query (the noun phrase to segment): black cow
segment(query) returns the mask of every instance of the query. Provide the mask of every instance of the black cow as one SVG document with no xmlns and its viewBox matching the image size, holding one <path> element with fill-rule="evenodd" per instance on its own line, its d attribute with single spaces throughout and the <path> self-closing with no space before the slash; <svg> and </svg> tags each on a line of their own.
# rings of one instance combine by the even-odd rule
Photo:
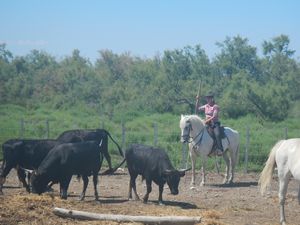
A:
<svg viewBox="0 0 300 225">
<path fill-rule="evenodd" d="M 26 176 L 23 168 L 30 169 L 37 169 L 42 161 L 53 147 L 59 143 L 55 140 L 48 139 L 44 140 L 30 140 L 12 139 L 5 142 L 2 146 L 3 156 L 3 160 L 1 172 L 0 177 L 0 194 L 3 194 L 2 189 L 3 185 L 5 181 L 6 177 L 12 168 L 16 168 L 17 170 L 18 176 L 23 185 L 29 193 L 30 189 L 28 185 L 25 180 Z"/>
<path fill-rule="evenodd" d="M 83 200 L 85 196 L 86 189 L 88 185 L 88 176 L 93 175 L 93 179 L 95 195 L 96 200 L 98 200 L 97 184 L 98 180 L 98 173 L 101 167 L 103 159 L 99 146 L 99 142 L 93 141 L 85 141 L 87 142 L 72 143 L 60 144 L 53 148 L 47 155 L 41 163 L 37 170 L 34 171 L 31 178 L 32 192 L 40 194 L 46 191 L 47 186 L 50 182 L 59 183 L 60 187 L 61 199 L 67 199 L 67 192 L 72 175 L 81 175 L 83 180 L 83 190 L 79 200 Z"/>
<path fill-rule="evenodd" d="M 158 198 L 159 204 L 162 204 L 162 196 L 164 185 L 167 182 L 171 192 L 171 194 L 176 195 L 179 193 L 178 188 L 180 177 L 184 176 L 186 170 L 179 171 L 174 169 L 168 156 L 164 150 L 155 147 L 147 146 L 139 144 L 134 144 L 126 150 L 125 155 L 130 176 L 128 199 L 132 199 L 132 188 L 134 191 L 136 199 L 140 199 L 136 191 L 136 179 L 138 175 L 142 175 L 142 178 L 146 180 L 147 190 L 146 195 L 142 198 L 145 204 L 148 200 L 149 194 L 152 190 L 151 185 L 153 180 L 159 187 L 159 196 Z"/>
<path fill-rule="evenodd" d="M 116 141 L 115 141 L 107 130 L 103 129 L 85 129 L 83 130 L 71 130 L 63 132 L 57 139 L 59 141 L 63 143 L 72 143 L 84 141 L 96 141 L 100 142 L 102 139 L 101 151 L 106 159 L 108 163 L 109 168 L 108 170 L 104 172 L 104 174 L 113 173 L 120 165 L 114 168 L 112 168 L 111 162 L 111 158 L 108 152 L 108 138 L 109 136 L 114 143 L 115 143 L 118 148 L 119 152 L 122 157 L 124 157 L 124 155 L 120 147 Z"/>
</svg>

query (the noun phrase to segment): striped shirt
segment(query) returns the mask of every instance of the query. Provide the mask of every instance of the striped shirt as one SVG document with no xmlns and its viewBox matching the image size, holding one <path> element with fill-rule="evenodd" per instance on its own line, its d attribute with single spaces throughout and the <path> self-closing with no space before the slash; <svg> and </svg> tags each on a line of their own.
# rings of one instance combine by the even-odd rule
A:
<svg viewBox="0 0 300 225">
<path fill-rule="evenodd" d="M 218 116 L 219 112 L 219 106 L 216 104 L 212 105 L 212 106 L 208 104 L 206 104 L 204 105 L 199 107 L 199 111 L 200 110 L 205 112 L 206 119 L 208 119 L 212 117 L 213 117 L 212 121 L 214 122 L 218 122 L 219 120 Z"/>
</svg>

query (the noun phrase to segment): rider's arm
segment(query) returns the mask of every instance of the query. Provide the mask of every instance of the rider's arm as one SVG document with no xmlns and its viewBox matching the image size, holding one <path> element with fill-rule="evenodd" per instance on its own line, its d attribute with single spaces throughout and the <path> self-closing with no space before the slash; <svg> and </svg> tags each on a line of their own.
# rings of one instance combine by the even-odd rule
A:
<svg viewBox="0 0 300 225">
<path fill-rule="evenodd" d="M 215 105 L 214 108 L 213 115 L 210 117 L 206 118 L 205 122 L 206 124 L 218 117 L 219 110 L 219 106 L 217 105 Z"/>
</svg>

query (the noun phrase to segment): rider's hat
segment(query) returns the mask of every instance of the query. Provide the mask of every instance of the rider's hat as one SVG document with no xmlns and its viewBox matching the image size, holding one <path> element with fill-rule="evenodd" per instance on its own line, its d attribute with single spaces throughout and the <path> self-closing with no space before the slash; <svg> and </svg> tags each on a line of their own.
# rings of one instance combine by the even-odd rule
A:
<svg viewBox="0 0 300 225">
<path fill-rule="evenodd" d="M 207 97 L 214 97 L 214 93 L 211 91 L 210 91 L 204 96 Z"/>
</svg>

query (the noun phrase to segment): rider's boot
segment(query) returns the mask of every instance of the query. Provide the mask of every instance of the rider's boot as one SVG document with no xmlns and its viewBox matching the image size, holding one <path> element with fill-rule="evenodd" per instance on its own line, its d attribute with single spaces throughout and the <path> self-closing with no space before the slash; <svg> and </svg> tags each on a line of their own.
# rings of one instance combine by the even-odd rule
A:
<svg viewBox="0 0 300 225">
<path fill-rule="evenodd" d="M 222 156 L 224 151 L 223 148 L 221 139 L 220 134 L 219 127 L 216 127 L 214 130 L 216 141 L 217 144 L 216 155 L 221 156 Z"/>
</svg>

